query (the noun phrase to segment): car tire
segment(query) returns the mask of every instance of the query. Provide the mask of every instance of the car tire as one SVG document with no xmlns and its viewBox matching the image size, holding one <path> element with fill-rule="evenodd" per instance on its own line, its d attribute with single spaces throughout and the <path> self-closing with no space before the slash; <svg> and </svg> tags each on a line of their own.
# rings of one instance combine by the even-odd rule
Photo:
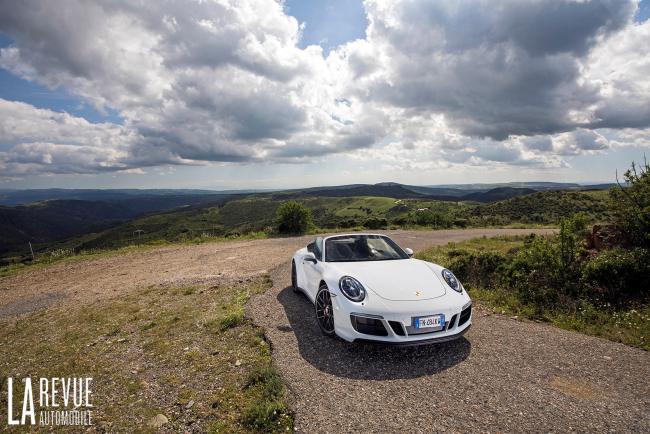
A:
<svg viewBox="0 0 650 434">
<path fill-rule="evenodd" d="M 291 283 L 292 289 L 294 293 L 299 293 L 300 291 L 297 284 L 297 272 L 296 268 L 295 261 L 292 260 L 291 273 Z"/>
<path fill-rule="evenodd" d="M 315 310 L 317 322 L 322 333 L 327 336 L 335 336 L 334 313 L 332 306 L 331 295 L 327 285 L 322 285 L 317 292 L 315 303 Z"/>
</svg>

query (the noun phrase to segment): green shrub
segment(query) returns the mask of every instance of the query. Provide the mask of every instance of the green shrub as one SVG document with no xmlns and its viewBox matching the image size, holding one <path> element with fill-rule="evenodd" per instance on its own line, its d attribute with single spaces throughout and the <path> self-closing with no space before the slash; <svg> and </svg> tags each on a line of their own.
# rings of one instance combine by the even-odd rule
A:
<svg viewBox="0 0 650 434">
<path fill-rule="evenodd" d="M 558 287 L 562 286 L 559 274 L 561 263 L 557 250 L 557 246 L 553 241 L 548 239 L 538 238 L 516 253 L 505 270 L 504 277 L 507 286 L 518 293 L 524 303 L 529 303 L 541 309 L 547 307 L 556 305 L 559 299 Z"/>
<path fill-rule="evenodd" d="M 615 188 L 610 191 L 617 223 L 627 234 L 634 245 L 647 248 L 650 248 L 650 166 L 645 160 L 643 165 L 638 166 L 633 162 L 631 168 L 624 175 L 625 186 L 621 187 Z"/>
<path fill-rule="evenodd" d="M 582 271 L 582 277 L 586 283 L 595 289 L 604 300 L 617 305 L 634 300 L 647 300 L 650 295 L 650 255 L 647 250 L 639 248 L 628 250 L 617 248 L 603 251 L 595 258 L 587 261 Z"/>
<path fill-rule="evenodd" d="M 465 250 L 452 250 L 448 252 L 448 268 L 463 282 L 473 287 L 480 287 L 490 288 L 500 283 L 502 270 L 508 260 L 505 255 L 499 252 L 480 252 L 472 253 Z"/>
<path fill-rule="evenodd" d="M 312 217 L 310 209 L 295 201 L 288 201 L 281 204 L 277 211 L 277 219 L 278 231 L 283 234 L 303 234 L 309 230 L 313 224 L 312 221 Z"/>
<path fill-rule="evenodd" d="M 366 220 L 364 224 L 364 226 L 370 229 L 385 229 L 388 224 L 387 220 L 384 218 L 378 218 L 374 217 L 376 218 L 371 218 Z"/>
<path fill-rule="evenodd" d="M 453 222 L 451 216 L 447 214 L 440 212 L 429 210 L 418 212 L 415 216 L 415 222 L 419 225 L 432 227 L 437 228 L 447 228 L 451 227 Z"/>
<path fill-rule="evenodd" d="M 469 224 L 469 223 L 468 219 L 460 218 L 456 218 L 458 219 L 454 219 L 453 224 L 454 226 L 462 228 L 466 228 Z"/>
</svg>

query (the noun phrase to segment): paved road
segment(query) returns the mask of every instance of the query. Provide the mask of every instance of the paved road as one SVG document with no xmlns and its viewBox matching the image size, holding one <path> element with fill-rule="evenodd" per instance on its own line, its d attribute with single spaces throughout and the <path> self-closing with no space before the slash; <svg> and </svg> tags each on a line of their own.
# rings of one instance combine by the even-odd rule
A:
<svg viewBox="0 0 650 434">
<path fill-rule="evenodd" d="M 558 329 L 548 325 L 520 321 L 476 310 L 472 329 L 463 339 L 433 346 L 399 349 L 378 346 L 356 345 L 322 336 L 315 321 L 312 304 L 302 295 L 295 295 L 289 286 L 289 261 L 271 271 L 274 288 L 249 302 L 248 313 L 266 330 L 273 347 L 273 357 L 288 385 L 296 412 L 297 429 L 302 432 L 348 432 L 359 431 L 382 432 L 569 432 L 648 432 L 650 428 L 650 353 L 600 339 Z M 417 249 L 433 244 L 443 244 L 450 240 L 450 233 L 395 234 L 394 238 L 403 246 L 410 245 Z"/>
</svg>

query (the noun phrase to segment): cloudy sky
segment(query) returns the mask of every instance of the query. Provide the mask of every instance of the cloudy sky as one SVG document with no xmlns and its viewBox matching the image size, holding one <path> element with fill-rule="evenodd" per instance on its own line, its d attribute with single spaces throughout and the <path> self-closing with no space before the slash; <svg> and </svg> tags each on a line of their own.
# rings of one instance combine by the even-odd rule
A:
<svg viewBox="0 0 650 434">
<path fill-rule="evenodd" d="M 157 2 L 76 0 L 0 0 L 0 189 L 28 187 L 269 188 L 391 181 L 425 185 L 451 183 L 522 181 L 612 182 L 615 174 L 650 152 L 650 0 L 420 0 L 285 0 L 161 0 Z"/>
</svg>

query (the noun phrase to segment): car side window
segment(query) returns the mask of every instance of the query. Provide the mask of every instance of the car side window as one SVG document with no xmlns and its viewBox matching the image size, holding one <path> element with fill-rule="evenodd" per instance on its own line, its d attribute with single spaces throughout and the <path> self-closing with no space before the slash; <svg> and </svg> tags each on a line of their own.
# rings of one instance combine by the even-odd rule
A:
<svg viewBox="0 0 650 434">
<path fill-rule="evenodd" d="M 322 260 L 323 244 L 323 238 L 321 237 L 317 237 L 315 241 L 315 251 L 314 253 L 316 257 L 319 261 Z"/>
<path fill-rule="evenodd" d="M 307 251 L 313 253 L 315 257 L 318 261 L 322 261 L 322 250 L 323 242 L 322 237 L 318 237 L 314 242 L 308 244 L 307 247 Z"/>
</svg>

